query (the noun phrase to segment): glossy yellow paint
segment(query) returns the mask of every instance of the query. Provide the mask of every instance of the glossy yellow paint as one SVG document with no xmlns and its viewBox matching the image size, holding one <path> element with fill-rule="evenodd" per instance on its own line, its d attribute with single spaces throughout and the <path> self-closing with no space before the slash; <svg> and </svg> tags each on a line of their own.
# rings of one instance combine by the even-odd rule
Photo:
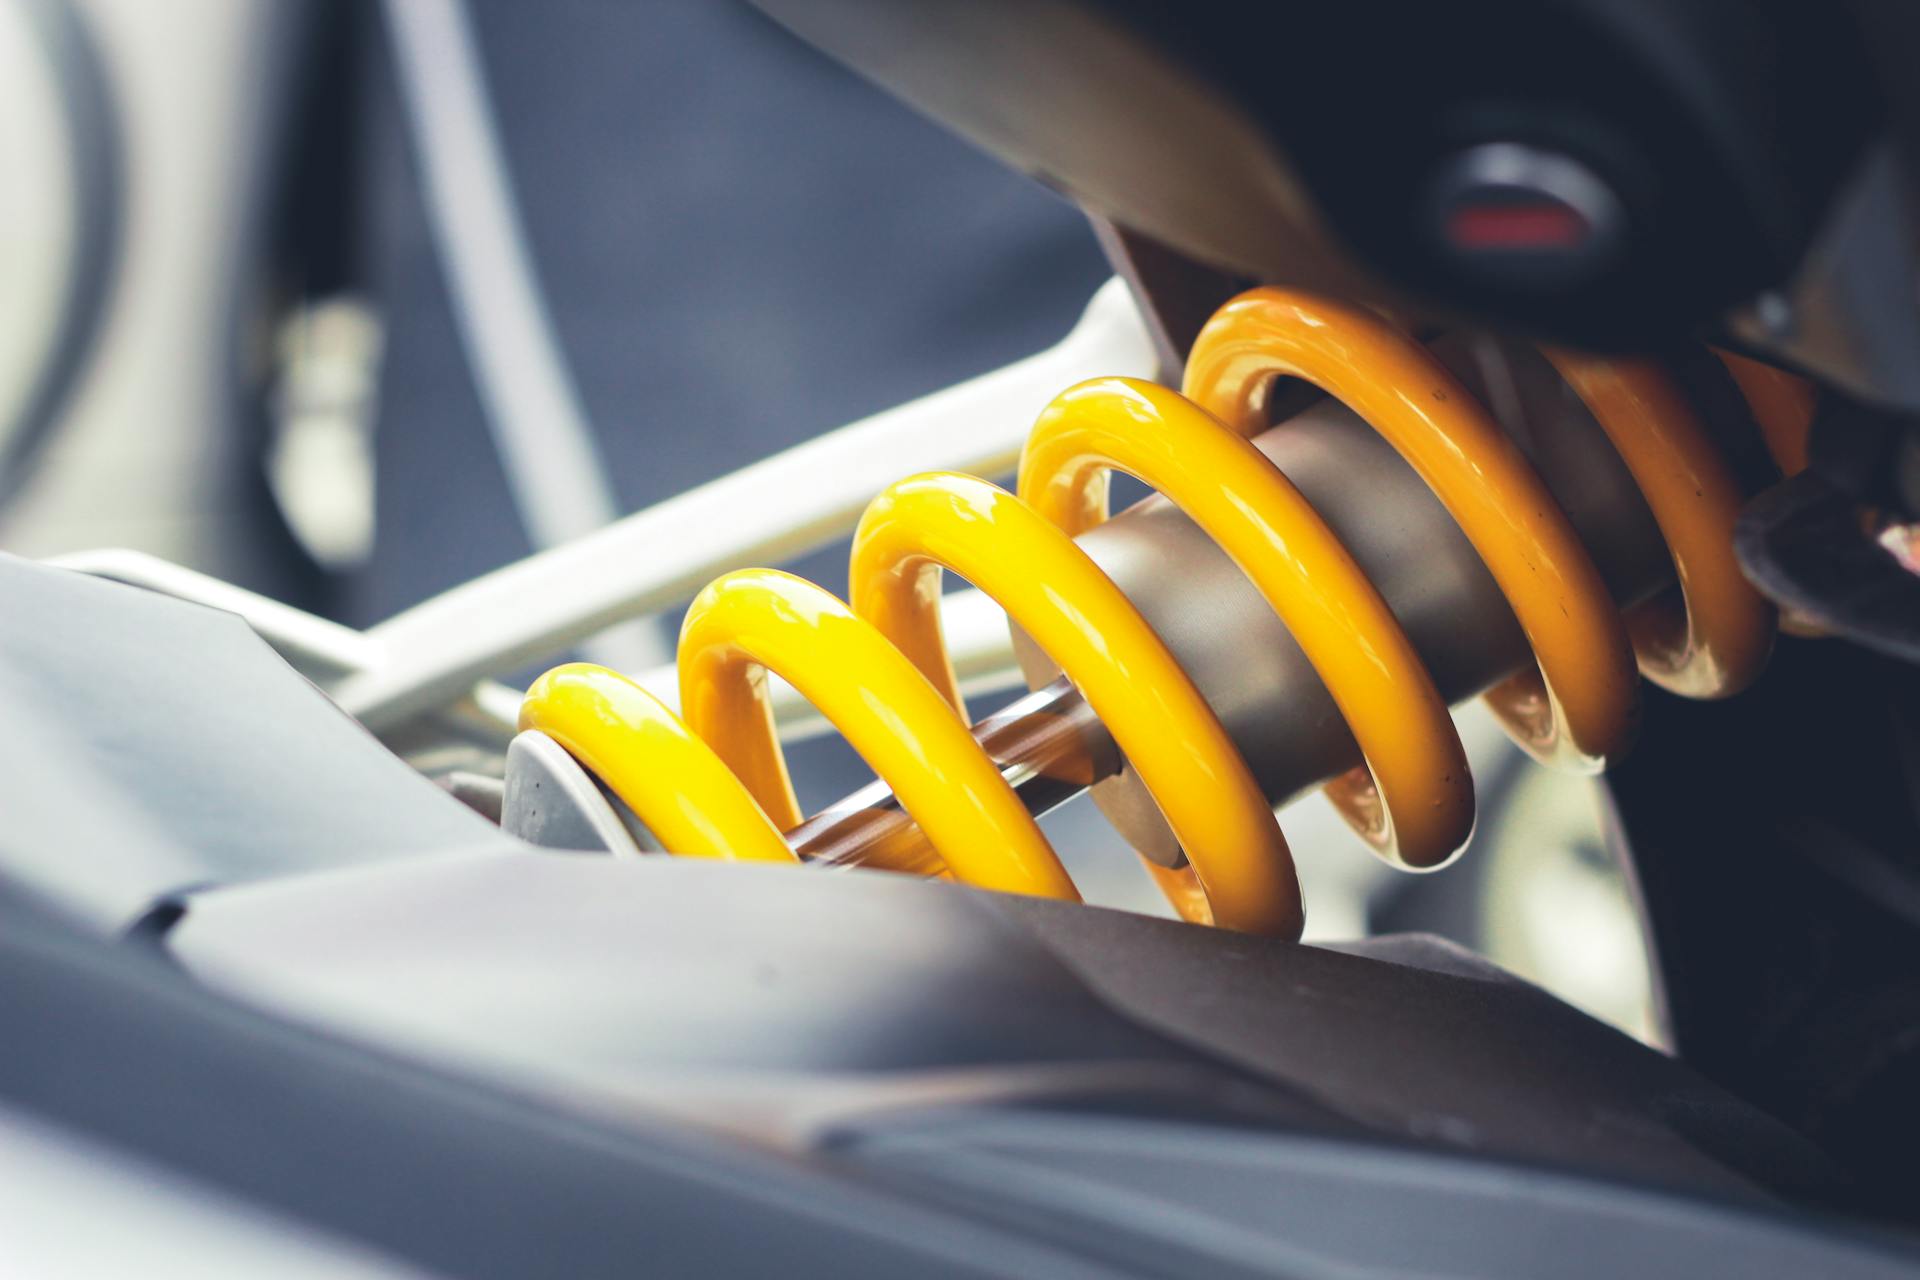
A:
<svg viewBox="0 0 1920 1280">
<path fill-rule="evenodd" d="M 1184 389 L 1191 398 L 1246 436 L 1266 428 L 1265 396 L 1280 375 L 1302 378 L 1335 396 L 1376 428 L 1416 470 L 1458 523 L 1506 596 L 1534 652 L 1539 671 L 1512 678 L 1488 693 L 1490 707 L 1517 742 L 1542 761 L 1585 772 L 1598 771 L 1625 753 L 1638 722 L 1637 674 L 1629 636 L 1595 565 L 1548 489 L 1491 417 L 1438 361 L 1408 335 L 1364 309 L 1289 291 L 1264 287 L 1239 296 L 1208 321 L 1190 354 Z"/>
<path fill-rule="evenodd" d="M 547 733 L 618 796 L 668 849 L 679 855 L 737 861 L 799 862 L 777 829 L 732 770 L 669 709 L 628 677 L 603 667 L 581 663 L 560 666 L 542 675 L 527 692 L 519 714 L 519 728 Z"/>
<path fill-rule="evenodd" d="M 953 473 L 931 473 L 901 481 L 885 490 L 866 510 L 854 538 L 850 579 L 853 610 L 898 646 L 961 713 L 965 713 L 941 635 L 938 608 L 943 568 L 959 573 L 999 604 L 1076 684 L 1151 792 L 1197 872 L 1200 894 L 1183 878 L 1173 902 L 1189 918 L 1239 930 L 1297 938 L 1304 920 L 1291 854 L 1259 787 L 1211 708 L 1146 620 L 1084 551 L 1026 502 L 982 479 Z"/>
<path fill-rule="evenodd" d="M 1771 456 L 1784 475 L 1793 477 L 1808 466 L 1808 437 L 1816 406 L 1816 391 L 1810 382 L 1754 359 L 1716 348 L 1714 353 L 1732 377 L 1759 426 Z"/>
<path fill-rule="evenodd" d="M 1244 437 L 1177 393 L 1150 383 L 1113 377 L 1084 383 L 1059 396 L 1041 415 L 1022 456 L 1019 492 L 1050 521 L 1074 536 L 1106 519 L 1108 473 L 1118 469 L 1156 488 L 1217 541 L 1280 616 L 1328 688 L 1359 744 L 1366 767 L 1329 788 L 1340 809 L 1381 855 L 1415 868 L 1439 865 L 1465 845 L 1473 824 L 1473 793 L 1463 750 L 1447 710 L 1410 641 L 1358 564 L 1292 483 Z M 1187 850 L 1211 896 L 1214 889 L 1199 849 Z"/>
<path fill-rule="evenodd" d="M 688 609 L 680 637 L 679 670 L 683 713 L 691 729 L 707 742 L 782 830 L 799 825 L 801 816 L 774 727 L 766 677 L 769 670 L 784 677 L 830 721 L 895 793 L 959 881 L 984 888 L 1078 901 L 1074 885 L 1030 815 L 940 692 L 882 634 L 829 593 L 803 579 L 773 570 L 753 569 L 723 575 L 703 590 Z"/>
<path fill-rule="evenodd" d="M 1686 398 L 1667 373 L 1652 362 L 1602 359 L 1551 349 L 1545 355 L 1593 415 L 1620 454 L 1646 500 L 1673 558 L 1679 596 L 1665 595 L 1632 610 L 1627 619 L 1642 674 L 1664 688 L 1694 698 L 1722 698 L 1749 686 L 1765 667 L 1775 634 L 1775 612 L 1743 575 L 1733 552 L 1733 529 L 1744 499 L 1738 484 Z"/>
</svg>

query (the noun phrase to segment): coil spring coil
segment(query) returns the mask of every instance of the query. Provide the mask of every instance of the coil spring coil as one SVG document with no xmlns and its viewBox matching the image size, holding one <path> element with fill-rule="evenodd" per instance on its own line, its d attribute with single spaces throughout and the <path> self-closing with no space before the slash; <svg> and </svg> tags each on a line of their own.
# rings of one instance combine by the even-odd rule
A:
<svg viewBox="0 0 1920 1280">
<path fill-rule="evenodd" d="M 957 880 L 982 887 L 1076 900 L 1076 889 L 1031 816 L 971 735 L 939 626 L 941 572 L 956 571 L 1001 605 L 1075 683 L 1159 804 L 1189 857 L 1182 869 L 1146 865 L 1185 919 L 1297 937 L 1305 917 L 1291 856 L 1268 803 L 1215 715 L 1153 629 L 1072 538 L 1107 519 L 1107 475 L 1121 470 L 1163 493 L 1223 547 L 1294 634 L 1352 730 L 1365 764 L 1327 786 L 1334 804 L 1381 857 L 1412 868 L 1436 867 L 1462 849 L 1474 825 L 1472 780 L 1445 702 L 1386 603 L 1322 518 L 1249 438 L 1267 428 L 1266 395 L 1278 377 L 1303 378 L 1347 405 L 1398 449 L 1459 524 L 1516 615 L 1538 665 L 1486 695 L 1499 722 L 1536 759 L 1588 773 L 1606 767 L 1629 745 L 1637 714 L 1637 674 L 1689 697 L 1723 697 L 1749 684 L 1765 663 L 1776 627 L 1772 611 L 1737 570 L 1730 543 L 1742 492 L 1687 401 L 1657 364 L 1545 353 L 1618 450 L 1671 552 L 1679 588 L 1622 616 L 1554 496 L 1489 414 L 1425 348 L 1371 311 L 1286 291 L 1259 288 L 1215 314 L 1194 345 L 1181 393 L 1129 378 L 1095 379 L 1064 392 L 1043 411 L 1022 455 L 1016 494 L 954 472 L 918 475 L 889 487 L 866 509 L 854 538 L 849 605 L 796 576 L 761 568 L 726 574 L 705 588 L 688 609 L 678 651 L 683 719 L 619 673 L 581 663 L 552 669 L 528 691 L 520 726 L 549 733 L 621 798 L 667 847 L 689 857 L 796 862 L 782 834 L 803 821 L 775 732 L 765 672 L 782 674 L 824 714 L 892 788 Z M 1802 463 L 1811 392 L 1787 374 L 1722 354 L 1777 460 L 1790 471 Z"/>
</svg>

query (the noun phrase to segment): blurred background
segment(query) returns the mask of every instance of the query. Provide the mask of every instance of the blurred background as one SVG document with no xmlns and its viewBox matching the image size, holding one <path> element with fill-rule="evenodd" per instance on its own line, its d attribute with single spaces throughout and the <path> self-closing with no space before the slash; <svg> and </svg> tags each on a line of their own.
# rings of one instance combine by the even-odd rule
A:
<svg viewBox="0 0 1920 1280">
<path fill-rule="evenodd" d="M 110 545 L 153 552 L 354 626 L 365 626 L 466 579 L 832 428 L 1015 360 L 1060 340 L 1108 272 L 1087 222 L 1066 202 L 988 159 L 797 42 L 735 0 L 0 0 L 0 550 L 36 557 Z M 1386 873 L 1316 799 L 1295 807 L 1286 822 L 1312 905 L 1310 937 L 1425 928 L 1465 942 L 1645 1039 L 1657 1025 L 1631 893 L 1617 872 L 1596 787 L 1527 766 L 1475 711 L 1462 717 L 1481 791 L 1481 827 L 1465 861 L 1437 877 Z M 1138 910 L 1163 910 L 1134 857 L 1084 800 L 1044 822 L 1092 900 Z M 867 780 L 863 764 L 835 739 L 796 747 L 793 762 L 803 801 L 818 806 Z M 788 566 L 843 594 L 844 548 Z M 639 638 L 635 660 L 670 655 L 674 616 Z M 537 442 L 514 433 L 530 415 L 543 426 Z"/>
</svg>

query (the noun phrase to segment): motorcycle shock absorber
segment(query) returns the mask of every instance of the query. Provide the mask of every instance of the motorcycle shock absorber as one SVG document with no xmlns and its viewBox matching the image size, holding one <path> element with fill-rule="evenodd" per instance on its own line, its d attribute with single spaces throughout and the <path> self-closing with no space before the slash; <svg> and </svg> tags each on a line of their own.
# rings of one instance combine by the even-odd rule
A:
<svg viewBox="0 0 1920 1280">
<path fill-rule="evenodd" d="M 528 690 L 520 725 L 553 736 L 675 854 L 723 859 L 859 865 L 950 877 L 979 887 L 1072 899 L 1078 894 L 1033 817 L 1090 785 L 1184 919 L 1298 937 L 1305 909 L 1275 807 L 1317 784 L 1378 856 L 1410 870 L 1437 868 L 1461 852 L 1473 829 L 1473 785 L 1448 705 L 1479 694 L 1520 747 L 1547 764 L 1596 773 L 1625 752 L 1635 731 L 1639 676 L 1692 698 L 1729 696 L 1757 677 L 1771 648 L 1776 619 L 1735 565 L 1730 535 L 1743 495 L 1732 465 L 1667 367 L 1548 349 L 1526 377 L 1572 395 L 1551 430 L 1501 422 L 1432 349 L 1361 307 L 1267 287 L 1235 298 L 1202 329 L 1179 392 L 1135 379 L 1095 379 L 1064 392 L 1043 411 L 1023 451 L 1015 493 L 956 472 L 918 475 L 891 485 L 868 506 L 854 537 L 848 602 L 792 575 L 758 568 L 722 575 L 689 606 L 679 642 L 680 716 L 621 674 L 583 663 L 554 668 Z M 971 729 L 939 628 L 943 572 L 962 575 L 1007 610 L 1034 693 Z M 853 744 L 880 780 L 810 820 L 800 812 L 779 745 L 766 684 L 769 670 L 787 679 Z M 1812 394 L 1799 380 L 1733 354 L 1717 353 L 1776 463 L 1802 464 Z M 1326 391 L 1325 404 L 1270 428 L 1269 399 L 1283 378 Z M 1136 477 L 1158 495 L 1109 521 L 1107 479 L 1114 470 Z M 1514 400 L 1516 362 L 1487 401 Z"/>
</svg>

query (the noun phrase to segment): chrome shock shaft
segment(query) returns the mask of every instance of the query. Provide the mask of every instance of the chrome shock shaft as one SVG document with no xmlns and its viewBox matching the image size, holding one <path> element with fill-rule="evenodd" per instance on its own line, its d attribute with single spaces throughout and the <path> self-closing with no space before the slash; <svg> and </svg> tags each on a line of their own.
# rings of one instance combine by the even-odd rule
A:
<svg viewBox="0 0 1920 1280">
<path fill-rule="evenodd" d="M 1045 814 L 1122 771 L 1122 756 L 1088 703 L 1067 679 L 1060 677 L 972 725 L 972 733 L 1033 815 Z M 857 865 L 876 858 L 934 875 L 941 869 L 940 859 L 885 782 L 877 781 L 854 792 L 787 833 L 788 840 L 804 858 L 832 865 Z"/>
</svg>

